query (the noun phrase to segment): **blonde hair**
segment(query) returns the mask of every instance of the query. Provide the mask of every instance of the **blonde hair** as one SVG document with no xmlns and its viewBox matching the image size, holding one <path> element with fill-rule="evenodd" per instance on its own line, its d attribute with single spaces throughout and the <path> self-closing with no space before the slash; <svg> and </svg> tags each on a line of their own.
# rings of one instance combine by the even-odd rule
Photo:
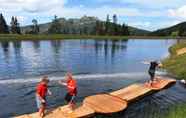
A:
<svg viewBox="0 0 186 118">
<path fill-rule="evenodd" d="M 48 76 L 45 75 L 45 77 L 44 75 L 41 81 L 43 82 L 47 82 L 47 84 L 50 80 L 49 81 Z"/>
</svg>

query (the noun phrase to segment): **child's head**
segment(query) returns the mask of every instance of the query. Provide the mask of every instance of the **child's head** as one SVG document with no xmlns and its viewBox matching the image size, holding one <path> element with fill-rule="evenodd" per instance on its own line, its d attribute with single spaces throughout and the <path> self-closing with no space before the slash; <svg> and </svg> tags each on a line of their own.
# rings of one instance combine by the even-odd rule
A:
<svg viewBox="0 0 186 118">
<path fill-rule="evenodd" d="M 67 80 L 71 80 L 72 78 L 72 73 L 69 72 L 65 75 L 67 76 Z"/>
<path fill-rule="evenodd" d="M 40 81 L 46 84 L 48 84 L 50 80 L 49 81 L 48 76 L 43 76 L 42 80 Z"/>
</svg>

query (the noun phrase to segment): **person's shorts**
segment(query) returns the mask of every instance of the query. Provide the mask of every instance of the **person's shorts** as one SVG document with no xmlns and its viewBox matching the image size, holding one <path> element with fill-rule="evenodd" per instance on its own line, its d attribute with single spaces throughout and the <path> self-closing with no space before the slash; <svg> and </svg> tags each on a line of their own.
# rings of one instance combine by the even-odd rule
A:
<svg viewBox="0 0 186 118">
<path fill-rule="evenodd" d="M 68 92 L 65 97 L 65 101 L 69 103 L 70 102 L 74 102 L 75 98 L 75 95 L 70 95 Z"/>
<path fill-rule="evenodd" d="M 151 70 L 148 71 L 151 78 L 152 79 L 153 79 L 155 75 L 155 71 Z"/>
<path fill-rule="evenodd" d="M 46 103 L 42 103 L 38 96 L 36 94 L 36 104 L 38 109 L 42 108 L 40 107 L 46 105 Z"/>
</svg>

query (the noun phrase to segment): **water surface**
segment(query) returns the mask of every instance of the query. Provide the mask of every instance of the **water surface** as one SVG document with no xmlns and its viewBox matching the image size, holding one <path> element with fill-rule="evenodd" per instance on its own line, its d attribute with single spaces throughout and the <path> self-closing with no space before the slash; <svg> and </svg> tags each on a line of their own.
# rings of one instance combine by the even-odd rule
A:
<svg viewBox="0 0 186 118">
<path fill-rule="evenodd" d="M 56 107 L 65 104 L 64 102 L 65 88 L 58 85 L 56 81 L 63 78 L 64 74 L 68 71 L 74 72 L 73 73 L 78 82 L 78 94 L 77 101 L 81 102 L 84 97 L 98 93 L 104 93 L 119 89 L 133 83 L 146 81 L 149 78 L 147 74 L 148 65 L 141 64 L 141 61 L 148 60 L 161 60 L 168 55 L 168 48 L 176 42 L 173 40 L 133 40 L 131 39 L 127 40 L 119 40 L 115 41 L 109 40 L 80 40 L 46 41 L 27 41 L 5 42 L 0 42 L 0 108 L 3 108 L 0 113 L 0 117 L 4 118 L 20 114 L 33 112 L 37 110 L 36 107 L 34 95 L 36 83 L 42 75 L 49 75 L 50 79 L 54 80 L 49 84 L 54 96 L 48 97 L 49 108 Z M 130 105 L 128 109 L 118 114 L 114 114 L 113 117 L 138 118 L 157 118 L 161 116 L 159 114 L 166 115 L 171 107 L 179 102 L 181 103 L 185 102 L 186 95 L 182 94 L 186 91 L 184 87 L 177 84 L 177 85 L 153 95 L 147 97 L 137 102 Z"/>
</svg>

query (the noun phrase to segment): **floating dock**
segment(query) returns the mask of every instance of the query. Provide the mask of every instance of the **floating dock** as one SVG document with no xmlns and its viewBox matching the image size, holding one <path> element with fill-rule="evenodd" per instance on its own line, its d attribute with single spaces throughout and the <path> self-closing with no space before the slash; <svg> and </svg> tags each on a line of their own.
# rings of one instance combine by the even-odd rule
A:
<svg viewBox="0 0 186 118">
<path fill-rule="evenodd" d="M 69 113 L 69 109 L 68 106 L 64 106 L 56 108 L 57 109 L 51 110 L 49 111 L 44 118 L 85 118 L 93 116 L 96 114 L 110 114 L 119 112 L 125 110 L 130 102 L 134 101 L 140 98 L 153 93 L 161 90 L 168 87 L 173 84 L 176 83 L 176 80 L 174 79 L 162 77 L 159 76 L 158 82 L 153 84 L 153 87 L 150 87 L 145 84 L 133 84 L 125 88 L 106 94 L 101 94 L 90 96 L 85 98 L 81 106 L 76 109 L 71 113 Z M 37 113 L 32 113 L 34 114 L 28 114 L 16 117 L 14 118 L 39 118 Z"/>
</svg>

